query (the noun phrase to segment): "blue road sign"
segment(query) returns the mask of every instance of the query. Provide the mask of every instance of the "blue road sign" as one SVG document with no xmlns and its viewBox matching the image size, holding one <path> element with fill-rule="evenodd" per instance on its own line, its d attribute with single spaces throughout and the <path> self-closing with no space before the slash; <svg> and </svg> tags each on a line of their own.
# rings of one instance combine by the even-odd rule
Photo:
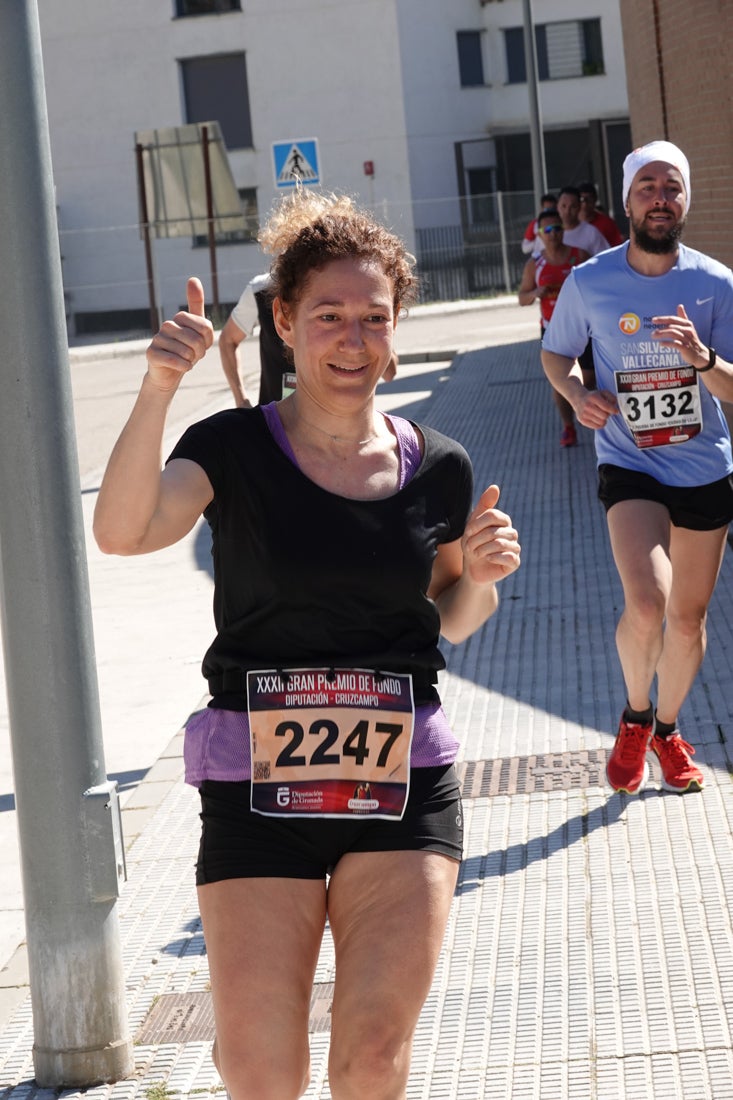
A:
<svg viewBox="0 0 733 1100">
<path fill-rule="evenodd" d="M 273 143 L 272 147 L 275 182 L 278 188 L 294 187 L 298 181 L 305 185 L 318 185 L 321 181 L 317 139 L 300 139 Z"/>
</svg>

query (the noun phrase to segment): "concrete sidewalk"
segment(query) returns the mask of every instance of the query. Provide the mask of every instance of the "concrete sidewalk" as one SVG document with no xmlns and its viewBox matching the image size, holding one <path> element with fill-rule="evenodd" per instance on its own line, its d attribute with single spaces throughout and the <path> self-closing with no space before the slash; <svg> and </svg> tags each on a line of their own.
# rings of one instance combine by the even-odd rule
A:
<svg viewBox="0 0 733 1100">
<path fill-rule="evenodd" d="M 438 970 L 418 1027 L 408 1097 L 435 1100 L 733 1100 L 733 795 L 730 778 L 733 756 L 733 555 L 728 550 L 709 615 L 709 652 L 681 718 L 683 734 L 694 743 L 707 783 L 703 793 L 681 797 L 662 792 L 657 781 L 638 799 L 612 794 L 603 787 L 603 771 L 624 694 L 612 640 L 621 599 L 596 490 L 591 434 L 581 430 L 577 449 L 559 450 L 557 416 L 539 367 L 536 339 L 466 353 L 393 383 L 399 410 L 462 440 L 474 460 L 478 488 L 496 480 L 522 537 L 524 567 L 502 585 L 497 616 L 463 646 L 444 646 L 449 666 L 441 681 L 444 705 L 459 738 L 466 825 L 465 857 Z M 209 1095 L 223 1089 L 209 1059 L 212 1030 L 206 959 L 192 880 L 198 830 L 196 794 L 182 784 L 181 737 L 178 733 L 125 807 L 129 878 L 119 904 L 136 1072 L 132 1079 L 90 1091 L 99 1100 Z M 31 1006 L 24 995 L 5 1023 L 0 1040 L 0 1100 L 48 1100 L 57 1093 L 33 1085 Z M 329 995 L 334 972 L 332 945 L 327 937 L 320 956 L 311 1015 L 313 1077 L 308 1100 L 331 1098 L 326 1076 Z M 130 563 L 116 563 L 120 578 Z"/>
</svg>

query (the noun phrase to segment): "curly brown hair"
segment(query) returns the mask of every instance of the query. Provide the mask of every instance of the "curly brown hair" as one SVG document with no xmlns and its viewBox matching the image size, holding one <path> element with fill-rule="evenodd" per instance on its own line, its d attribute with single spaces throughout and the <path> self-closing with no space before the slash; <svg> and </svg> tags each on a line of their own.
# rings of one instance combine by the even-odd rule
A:
<svg viewBox="0 0 733 1100">
<path fill-rule="evenodd" d="M 358 208 L 348 196 L 326 195 L 310 192 L 299 186 L 277 205 L 258 234 L 258 240 L 264 251 L 273 257 L 270 272 L 272 279 L 271 294 L 288 306 L 296 305 L 311 274 L 333 261 L 349 258 L 369 259 L 375 261 L 393 284 L 395 316 L 417 297 L 417 278 L 414 271 L 415 258 L 407 251 L 402 240 L 379 223 L 367 212 Z"/>
</svg>

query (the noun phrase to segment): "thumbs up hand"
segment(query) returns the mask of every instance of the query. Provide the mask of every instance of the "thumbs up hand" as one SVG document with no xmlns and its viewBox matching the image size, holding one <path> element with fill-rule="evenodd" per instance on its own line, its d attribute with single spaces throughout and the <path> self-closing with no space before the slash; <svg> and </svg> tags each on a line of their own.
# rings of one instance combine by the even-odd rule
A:
<svg viewBox="0 0 733 1100">
<path fill-rule="evenodd" d="M 484 492 L 468 520 L 462 540 L 464 567 L 474 582 L 480 584 L 494 583 L 513 573 L 520 565 L 520 546 L 517 532 L 512 525 L 510 516 L 496 508 L 501 490 L 493 483 Z"/>
<path fill-rule="evenodd" d="M 174 392 L 183 377 L 204 355 L 213 342 L 213 325 L 205 318 L 203 286 L 198 278 L 190 277 L 187 283 L 187 311 L 179 311 L 172 320 L 165 321 L 147 349 L 148 376 L 153 385 L 162 392 Z"/>
</svg>

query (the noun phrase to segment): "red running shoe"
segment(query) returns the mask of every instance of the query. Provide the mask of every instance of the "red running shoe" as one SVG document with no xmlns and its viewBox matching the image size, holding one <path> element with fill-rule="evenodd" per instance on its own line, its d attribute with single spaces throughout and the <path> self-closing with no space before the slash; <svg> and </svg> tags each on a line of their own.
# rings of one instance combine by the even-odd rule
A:
<svg viewBox="0 0 733 1100">
<path fill-rule="evenodd" d="M 577 435 L 575 425 L 566 425 L 561 433 L 560 446 L 564 448 L 574 446 L 577 444 Z"/>
<path fill-rule="evenodd" d="M 649 768 L 646 755 L 654 728 L 653 718 L 649 723 L 639 724 L 627 721 L 622 714 L 614 747 L 606 763 L 606 776 L 609 784 L 615 791 L 623 791 L 630 794 L 640 793 L 646 784 L 649 774 Z"/>
<path fill-rule="evenodd" d="M 683 740 L 678 730 L 665 738 L 655 735 L 651 739 L 651 747 L 659 760 L 663 775 L 662 786 L 667 790 L 679 793 L 702 790 L 704 783 L 703 773 L 691 762 L 690 756 L 695 754 L 695 749 Z"/>
</svg>

